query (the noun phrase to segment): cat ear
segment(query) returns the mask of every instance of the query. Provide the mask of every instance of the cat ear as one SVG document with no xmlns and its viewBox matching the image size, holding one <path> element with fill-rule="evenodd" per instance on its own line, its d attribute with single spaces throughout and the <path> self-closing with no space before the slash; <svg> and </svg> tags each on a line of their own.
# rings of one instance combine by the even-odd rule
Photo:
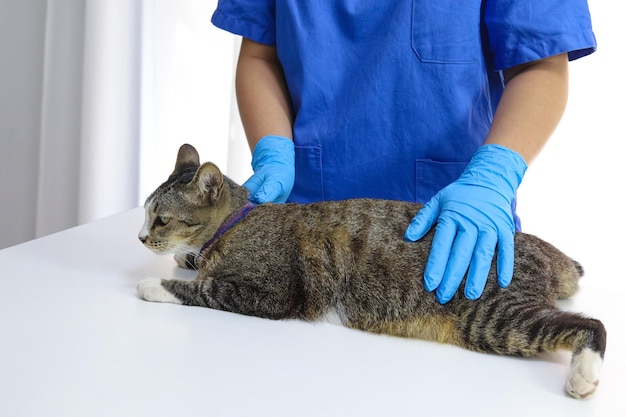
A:
<svg viewBox="0 0 626 417">
<path fill-rule="evenodd" d="M 179 149 L 175 166 L 172 176 L 179 174 L 187 170 L 191 167 L 196 168 L 200 165 L 199 158 L 199 154 L 193 146 L 188 144 L 183 144 Z"/>
<path fill-rule="evenodd" d="M 208 162 L 201 165 L 197 171 L 192 183 L 197 187 L 197 190 L 202 201 L 209 204 L 215 203 L 219 198 L 223 189 L 224 181 L 222 173 L 216 165 L 210 162 Z"/>
</svg>

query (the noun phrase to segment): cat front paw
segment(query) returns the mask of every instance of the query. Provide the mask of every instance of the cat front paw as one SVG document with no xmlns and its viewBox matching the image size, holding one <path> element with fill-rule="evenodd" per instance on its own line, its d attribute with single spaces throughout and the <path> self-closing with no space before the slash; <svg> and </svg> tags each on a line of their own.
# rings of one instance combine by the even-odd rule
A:
<svg viewBox="0 0 626 417">
<path fill-rule="evenodd" d="M 599 375 L 601 366 L 603 361 L 599 353 L 595 352 L 590 349 L 583 349 L 583 351 L 573 357 L 568 380 L 565 387 L 568 394 L 575 398 L 584 398 L 590 395 L 595 391 L 599 381 Z"/>
<path fill-rule="evenodd" d="M 175 296 L 166 290 L 162 285 L 163 280 L 156 278 L 147 278 L 140 281 L 137 286 L 137 293 L 139 297 L 147 301 L 156 302 L 161 302 L 179 304 L 183 303 Z"/>
</svg>

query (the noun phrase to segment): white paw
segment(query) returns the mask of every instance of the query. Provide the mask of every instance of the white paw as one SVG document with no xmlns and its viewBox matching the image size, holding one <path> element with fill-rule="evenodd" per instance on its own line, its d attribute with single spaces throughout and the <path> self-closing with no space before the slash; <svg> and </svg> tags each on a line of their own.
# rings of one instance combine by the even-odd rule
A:
<svg viewBox="0 0 626 417">
<path fill-rule="evenodd" d="M 573 357 L 570 371 L 566 385 L 566 390 L 571 397 L 579 398 L 583 398 L 592 394 L 595 390 L 598 384 L 600 371 L 603 361 L 598 353 L 586 348 L 579 354 Z"/>
<path fill-rule="evenodd" d="M 165 289 L 161 284 L 162 280 L 157 278 L 146 278 L 139 282 L 137 286 L 137 293 L 139 297 L 145 300 L 155 302 L 164 302 L 178 304 L 182 304 L 182 302 L 172 294 Z"/>
</svg>

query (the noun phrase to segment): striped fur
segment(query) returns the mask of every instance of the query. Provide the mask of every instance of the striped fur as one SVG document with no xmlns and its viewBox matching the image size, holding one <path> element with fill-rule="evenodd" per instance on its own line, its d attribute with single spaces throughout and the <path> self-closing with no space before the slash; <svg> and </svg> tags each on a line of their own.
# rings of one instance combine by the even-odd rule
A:
<svg viewBox="0 0 626 417">
<path fill-rule="evenodd" d="M 148 279 L 139 283 L 139 296 L 148 300 L 201 306 L 271 319 L 299 319 L 314 321 L 331 317 L 348 327 L 373 332 L 453 344 L 479 352 L 530 357 L 542 352 L 564 349 L 572 352 L 572 364 L 566 385 L 567 392 L 578 399 L 595 391 L 605 349 L 606 332 L 600 321 L 557 309 L 555 300 L 572 296 L 577 290 L 582 267 L 548 243 L 528 234 L 516 233 L 514 277 L 510 287 L 498 287 L 494 263 L 482 298 L 468 301 L 460 292 L 446 305 L 439 304 L 433 294 L 423 288 L 424 268 L 432 240 L 432 232 L 417 242 L 410 243 L 403 240 L 404 230 L 421 206 L 413 203 L 370 199 L 359 199 L 308 204 L 261 204 L 200 254 L 200 249 L 213 235 L 220 225 L 247 203 L 247 190 L 224 177 L 214 164 L 200 164 L 194 147 L 185 144 L 180 150 L 175 169 L 171 177 L 146 200 L 146 224 L 138 236 L 147 247 L 158 252 L 173 252 L 181 265 L 198 269 L 198 277 L 193 281 Z"/>
</svg>

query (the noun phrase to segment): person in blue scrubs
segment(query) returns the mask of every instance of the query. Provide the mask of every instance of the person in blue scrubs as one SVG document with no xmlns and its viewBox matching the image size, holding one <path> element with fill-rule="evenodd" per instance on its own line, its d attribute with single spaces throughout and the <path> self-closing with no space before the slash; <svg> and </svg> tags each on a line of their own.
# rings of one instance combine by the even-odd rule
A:
<svg viewBox="0 0 626 417">
<path fill-rule="evenodd" d="M 472 300 L 481 296 L 497 248 L 498 281 L 503 288 L 513 279 L 513 233 L 521 227 L 515 211 L 515 196 L 528 164 L 535 158 L 560 121 L 567 101 L 568 61 L 590 54 L 596 45 L 586 0 L 332 0 L 220 0 L 212 18 L 213 25 L 243 37 L 237 68 L 236 87 L 240 115 L 252 153 L 253 176 L 245 183 L 254 202 L 307 202 L 365 197 L 414 201 L 426 204 L 407 227 L 404 239 L 414 242 L 435 226 L 435 235 L 425 273 L 425 289 L 436 292 L 438 300 L 444 304 L 454 297 L 465 276 L 464 295 Z"/>
</svg>

